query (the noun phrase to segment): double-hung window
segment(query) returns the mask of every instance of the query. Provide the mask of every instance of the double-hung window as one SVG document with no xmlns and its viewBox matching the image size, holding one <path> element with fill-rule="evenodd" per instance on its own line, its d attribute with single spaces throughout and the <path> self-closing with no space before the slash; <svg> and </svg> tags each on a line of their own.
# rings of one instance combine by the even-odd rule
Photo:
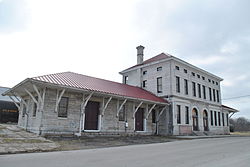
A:
<svg viewBox="0 0 250 167">
<path fill-rule="evenodd" d="M 180 77 L 176 76 L 176 92 L 179 93 L 180 93 Z"/>
<path fill-rule="evenodd" d="M 184 86 L 185 94 L 188 95 L 188 80 L 186 79 L 184 79 Z"/>
<path fill-rule="evenodd" d="M 162 77 L 158 77 L 157 80 L 157 93 L 162 93 Z"/>
<path fill-rule="evenodd" d="M 192 87 L 193 95 L 195 98 L 196 94 L 196 83 L 194 82 L 192 82 Z"/>
</svg>

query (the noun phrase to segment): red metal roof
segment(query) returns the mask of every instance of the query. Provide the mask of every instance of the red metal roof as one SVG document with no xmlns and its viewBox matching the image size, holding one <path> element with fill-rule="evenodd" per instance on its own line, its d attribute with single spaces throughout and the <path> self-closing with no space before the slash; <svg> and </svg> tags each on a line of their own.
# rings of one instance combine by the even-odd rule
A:
<svg viewBox="0 0 250 167">
<path fill-rule="evenodd" d="M 48 75 L 40 76 L 32 78 L 32 79 L 40 81 L 42 81 L 54 84 L 66 86 L 70 87 L 83 89 L 87 90 L 94 91 L 111 94 L 128 97 L 141 99 L 158 102 L 167 103 L 167 101 L 159 97 L 158 97 L 151 93 L 141 88 L 128 85 L 115 82 L 97 78 L 84 75 L 71 72 L 64 72 L 62 73 L 50 74 Z"/>
<path fill-rule="evenodd" d="M 124 71 L 131 69 L 135 67 L 151 63 L 157 61 L 165 59 L 171 57 L 171 55 L 163 53 L 160 54 L 144 61 L 140 64 L 138 64 L 128 68 L 125 70 Z"/>
</svg>

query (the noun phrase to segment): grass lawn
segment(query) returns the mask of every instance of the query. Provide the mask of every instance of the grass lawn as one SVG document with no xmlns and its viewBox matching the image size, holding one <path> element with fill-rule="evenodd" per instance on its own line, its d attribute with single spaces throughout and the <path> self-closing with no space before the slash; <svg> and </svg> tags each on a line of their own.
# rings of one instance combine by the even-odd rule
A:
<svg viewBox="0 0 250 167">
<path fill-rule="evenodd" d="M 234 135 L 239 135 L 246 136 L 250 136 L 250 131 L 245 131 L 247 132 L 232 132 L 229 134 Z"/>
</svg>

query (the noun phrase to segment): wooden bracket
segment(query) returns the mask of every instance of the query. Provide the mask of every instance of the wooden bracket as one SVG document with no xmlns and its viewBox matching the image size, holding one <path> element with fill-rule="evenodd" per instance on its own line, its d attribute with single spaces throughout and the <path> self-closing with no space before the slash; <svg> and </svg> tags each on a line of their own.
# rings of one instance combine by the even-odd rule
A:
<svg viewBox="0 0 250 167">
<path fill-rule="evenodd" d="M 38 102 L 32 94 L 26 89 L 23 89 L 27 92 L 26 93 L 30 94 L 29 95 L 36 104 L 38 104 Z"/>
<path fill-rule="evenodd" d="M 22 97 L 17 94 L 18 93 L 12 92 L 16 100 L 21 104 L 21 99 L 20 101 L 21 98 Z M 18 95 L 20 98 L 20 99 L 17 97 Z"/>
<path fill-rule="evenodd" d="M 18 109 L 20 111 L 21 108 L 19 103 L 18 105 L 17 102 L 10 96 L 8 97 L 11 99 Z"/>
<path fill-rule="evenodd" d="M 79 134 L 81 134 L 81 132 L 84 128 L 83 120 L 84 120 L 85 109 L 87 105 L 88 101 L 89 101 L 93 94 L 93 92 L 91 93 L 86 97 L 88 98 L 85 98 L 85 94 L 83 94 L 83 99 L 81 104 L 80 119 Z"/>
<path fill-rule="evenodd" d="M 118 108 L 116 116 L 117 118 L 119 115 L 119 113 L 124 105 L 127 101 L 127 99 L 125 99 L 119 108 Z M 117 103 L 118 105 L 116 106 L 119 106 L 119 99 Z"/>
<path fill-rule="evenodd" d="M 37 87 L 35 87 L 37 86 L 33 84 L 33 87 L 38 96 L 38 100 L 39 98 L 41 101 L 42 98 L 40 93 Z"/>
<path fill-rule="evenodd" d="M 146 117 L 147 120 L 149 116 L 153 109 L 155 108 L 156 104 L 154 104 L 150 109 L 148 112 L 147 116 Z"/>
<path fill-rule="evenodd" d="M 228 117 L 230 118 L 236 113 L 234 112 Z"/>
<path fill-rule="evenodd" d="M 65 90 L 64 88 L 61 92 L 61 94 L 59 90 L 57 90 L 56 101 L 55 112 L 59 111 L 58 110 L 58 106 L 62 97 L 65 92 Z"/>
<path fill-rule="evenodd" d="M 33 83 L 33 87 L 38 96 L 38 103 L 40 100 L 41 104 L 41 105 L 38 106 L 39 108 L 38 112 L 39 111 L 41 111 L 39 110 L 43 111 L 44 104 L 45 94 L 46 88 L 42 89 L 44 90 L 40 92 L 39 91 L 36 85 L 34 84 Z"/>
<path fill-rule="evenodd" d="M 93 95 L 93 91 L 92 93 L 88 95 L 86 99 L 85 100 L 85 95 L 83 95 L 83 99 L 82 106 L 83 111 L 85 111 L 85 107 L 86 107 L 89 100 L 92 96 Z"/>
<path fill-rule="evenodd" d="M 103 97 L 103 103 L 102 114 L 100 115 L 104 116 L 105 111 L 108 105 L 112 99 L 112 96 L 111 96 L 106 103 L 105 105 L 105 99 Z"/>
<path fill-rule="evenodd" d="M 135 115 L 139 108 L 143 103 L 144 102 L 140 102 L 140 103 L 135 110 L 133 114 L 133 118 L 135 118 Z"/>
<path fill-rule="evenodd" d="M 157 118 L 157 123 L 159 121 L 160 117 L 165 109 L 168 107 L 166 105 L 160 112 Z"/>
<path fill-rule="evenodd" d="M 43 111 L 44 107 L 45 98 L 46 88 L 44 88 L 42 93 L 41 106 L 41 111 Z"/>
</svg>

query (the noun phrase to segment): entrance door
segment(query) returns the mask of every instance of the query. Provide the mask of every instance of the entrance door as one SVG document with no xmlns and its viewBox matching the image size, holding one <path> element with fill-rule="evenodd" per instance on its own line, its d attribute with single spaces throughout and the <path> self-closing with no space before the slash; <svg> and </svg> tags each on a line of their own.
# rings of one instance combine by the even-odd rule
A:
<svg viewBox="0 0 250 167">
<path fill-rule="evenodd" d="M 204 131 L 208 131 L 209 130 L 208 127 L 208 114 L 206 110 L 204 110 L 203 113 L 203 119 Z"/>
<path fill-rule="evenodd" d="M 198 113 L 196 109 L 194 108 L 192 111 L 193 125 L 193 129 L 194 131 L 198 131 Z"/>
<path fill-rule="evenodd" d="M 85 115 L 84 130 L 98 130 L 98 122 L 99 106 L 99 102 L 97 102 L 89 101 L 86 107 L 85 111 Z"/>
<path fill-rule="evenodd" d="M 143 108 L 139 108 L 135 115 L 135 131 L 143 131 L 143 122 L 144 112 Z"/>
</svg>

